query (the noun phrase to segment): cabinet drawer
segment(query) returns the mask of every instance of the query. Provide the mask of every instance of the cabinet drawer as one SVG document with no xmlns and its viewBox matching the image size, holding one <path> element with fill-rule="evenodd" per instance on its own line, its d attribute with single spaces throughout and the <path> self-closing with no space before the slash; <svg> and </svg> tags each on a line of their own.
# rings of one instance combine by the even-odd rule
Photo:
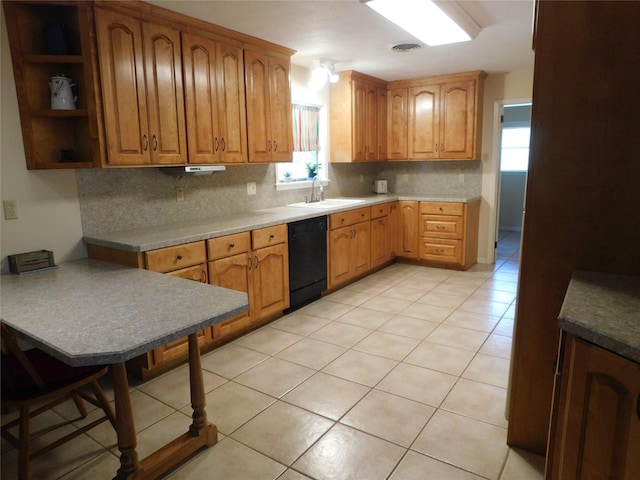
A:
<svg viewBox="0 0 640 480">
<path fill-rule="evenodd" d="M 362 208 L 351 210 L 344 212 L 333 214 L 330 217 L 329 225 L 331 230 L 361 222 L 370 220 L 371 216 L 370 206 Z"/>
<path fill-rule="evenodd" d="M 206 247 L 204 241 L 190 243 L 151 251 L 145 253 L 146 267 L 149 270 L 164 273 L 171 271 L 206 262 Z"/>
<path fill-rule="evenodd" d="M 463 217 L 440 215 L 421 215 L 420 234 L 421 237 L 433 237 L 442 238 L 463 239 L 464 227 Z"/>
<path fill-rule="evenodd" d="M 236 234 L 220 237 L 207 240 L 208 256 L 208 260 L 214 260 L 231 256 L 241 253 L 247 253 L 251 248 L 251 237 L 250 232 L 244 232 Z"/>
<path fill-rule="evenodd" d="M 419 257 L 422 259 L 446 263 L 462 264 L 462 241 L 460 240 L 437 239 L 431 238 L 421 238 L 419 249 Z"/>
<path fill-rule="evenodd" d="M 457 215 L 462 216 L 464 212 L 464 203 L 442 202 L 420 202 L 420 214 L 445 215 Z"/>
<path fill-rule="evenodd" d="M 251 231 L 253 249 L 257 249 L 286 242 L 288 233 L 287 227 L 286 223 L 272 227 Z"/>
<path fill-rule="evenodd" d="M 370 218 L 373 219 L 378 218 L 389 215 L 390 208 L 390 204 L 386 203 L 386 204 L 375 205 L 370 207 Z"/>
</svg>

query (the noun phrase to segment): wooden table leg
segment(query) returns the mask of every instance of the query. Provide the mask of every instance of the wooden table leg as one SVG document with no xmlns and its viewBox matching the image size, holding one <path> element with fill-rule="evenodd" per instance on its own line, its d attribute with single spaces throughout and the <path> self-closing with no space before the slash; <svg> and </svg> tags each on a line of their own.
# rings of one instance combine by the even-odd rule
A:
<svg viewBox="0 0 640 480">
<path fill-rule="evenodd" d="M 200 432 L 207 424 L 207 418 L 205 408 L 205 399 L 204 386 L 198 340 L 198 335 L 195 333 L 188 336 L 189 348 L 189 365 L 190 385 L 191 403 L 193 411 L 192 416 L 193 421 L 189 429 L 190 433 L 195 436 L 199 436 Z"/>
<path fill-rule="evenodd" d="M 137 453 L 135 449 L 137 444 L 134 420 L 129 391 L 129 387 L 126 369 L 124 363 L 120 363 L 112 365 L 112 370 L 114 385 L 114 397 L 115 401 L 118 447 L 121 453 L 120 460 L 121 465 L 114 480 L 124 480 L 128 478 L 137 470 L 139 465 Z"/>
</svg>

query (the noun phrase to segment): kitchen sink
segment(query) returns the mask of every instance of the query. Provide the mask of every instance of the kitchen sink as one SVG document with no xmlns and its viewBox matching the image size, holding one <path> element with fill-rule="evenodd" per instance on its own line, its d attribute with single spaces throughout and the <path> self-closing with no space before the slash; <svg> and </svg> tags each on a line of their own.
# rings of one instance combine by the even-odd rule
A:
<svg viewBox="0 0 640 480">
<path fill-rule="evenodd" d="M 344 207 L 358 204 L 363 202 L 366 200 L 358 199 L 326 199 L 322 201 L 309 203 L 301 202 L 287 205 L 287 206 L 294 207 L 310 208 L 321 209 L 328 209 L 333 208 Z"/>
</svg>

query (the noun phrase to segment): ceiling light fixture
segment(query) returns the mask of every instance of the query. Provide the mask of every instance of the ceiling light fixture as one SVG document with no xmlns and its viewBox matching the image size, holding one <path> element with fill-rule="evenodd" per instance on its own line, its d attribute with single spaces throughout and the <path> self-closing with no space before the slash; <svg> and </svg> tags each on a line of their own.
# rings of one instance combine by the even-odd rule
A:
<svg viewBox="0 0 640 480">
<path fill-rule="evenodd" d="M 434 2 L 430 0 L 360 0 L 379 14 L 428 45 L 433 46 L 468 41 L 476 37 L 482 29 L 455 1 L 439 2 Z"/>
<path fill-rule="evenodd" d="M 339 75 L 335 72 L 334 61 L 321 59 L 321 60 L 316 61 L 316 66 L 312 72 L 310 81 L 309 82 L 309 88 L 314 91 L 318 91 L 326 84 L 327 80 L 332 83 L 336 83 L 339 79 Z"/>
</svg>

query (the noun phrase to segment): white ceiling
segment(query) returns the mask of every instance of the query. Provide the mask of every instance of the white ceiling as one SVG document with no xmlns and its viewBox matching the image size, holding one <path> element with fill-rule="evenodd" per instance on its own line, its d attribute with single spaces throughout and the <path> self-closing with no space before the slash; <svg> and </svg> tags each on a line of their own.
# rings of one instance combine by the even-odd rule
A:
<svg viewBox="0 0 640 480">
<path fill-rule="evenodd" d="M 483 69 L 489 73 L 508 72 L 532 67 L 534 55 L 531 48 L 533 0 L 470 0 L 457 2 L 483 29 L 475 39 L 469 42 L 433 47 L 425 46 L 420 49 L 407 52 L 393 52 L 388 46 L 401 42 L 420 42 L 380 16 L 358 0 L 291 0 L 285 1 L 257 0 L 152 0 L 151 3 L 296 50 L 291 63 L 312 68 L 318 59 L 334 60 L 336 71 L 355 70 L 389 81 L 416 77 Z"/>
</svg>

